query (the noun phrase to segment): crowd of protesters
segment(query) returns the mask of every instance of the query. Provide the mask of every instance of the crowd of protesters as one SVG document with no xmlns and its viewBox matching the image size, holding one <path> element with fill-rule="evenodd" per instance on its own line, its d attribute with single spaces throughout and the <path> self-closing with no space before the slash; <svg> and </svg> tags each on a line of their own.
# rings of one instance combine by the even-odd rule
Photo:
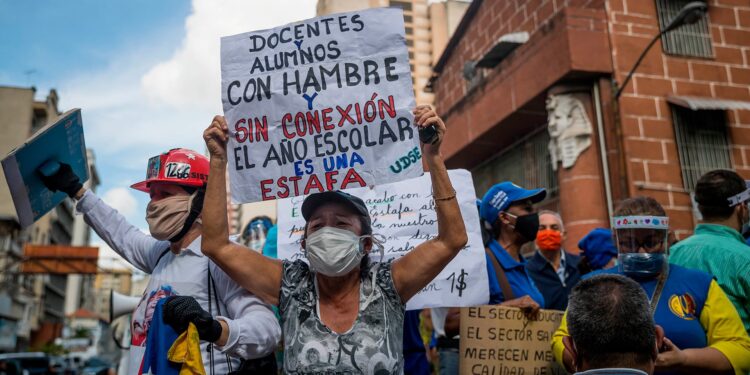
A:
<svg viewBox="0 0 750 375">
<path fill-rule="evenodd" d="M 236 242 L 230 239 L 226 211 L 227 123 L 218 115 L 203 134 L 211 159 L 193 151 L 177 148 L 149 160 L 146 180 L 132 186 L 151 195 L 147 211 L 150 235 L 143 234 L 91 192 L 84 189 L 68 165 L 44 181 L 49 189 L 63 191 L 78 201 L 77 208 L 101 238 L 136 267 L 152 275 L 148 288 L 134 314 L 130 358 L 138 372 L 160 348 L 149 345 L 149 327 L 163 323 L 180 332 L 195 325 L 206 355 L 203 366 L 219 373 L 270 373 L 281 367 L 285 373 L 358 373 L 457 374 L 459 365 L 460 315 L 457 307 L 405 312 L 405 302 L 437 276 L 468 242 L 463 219 L 439 149 L 447 128 L 431 107 L 417 107 L 414 112 L 417 127 L 435 126 L 437 141 L 422 145 L 424 159 L 430 170 L 438 234 L 391 263 L 370 260 L 370 252 L 382 250 L 383 245 L 374 235 L 369 211 L 362 199 L 338 190 L 306 196 L 300 211 L 306 222 L 302 244 L 307 261 L 276 260 L 276 227 L 268 217 L 254 218 Z M 578 251 L 562 247 L 568 234 L 559 212 L 537 209 L 548 193 L 542 188 L 525 188 L 506 180 L 493 185 L 477 203 L 484 243 L 490 303 L 520 308 L 531 317 L 541 309 L 565 310 L 563 321 L 550 344 L 556 360 L 571 373 L 607 369 L 597 373 L 724 373 L 747 374 L 750 370 L 750 251 L 742 235 L 750 222 L 750 189 L 736 172 L 721 170 L 707 172 L 695 185 L 695 200 L 703 219 L 692 236 L 673 244 L 667 213 L 653 197 L 633 197 L 620 202 L 608 228 L 595 228 L 578 242 Z M 204 177 L 184 178 L 165 175 L 162 165 L 172 162 L 188 163 Z"/>
</svg>

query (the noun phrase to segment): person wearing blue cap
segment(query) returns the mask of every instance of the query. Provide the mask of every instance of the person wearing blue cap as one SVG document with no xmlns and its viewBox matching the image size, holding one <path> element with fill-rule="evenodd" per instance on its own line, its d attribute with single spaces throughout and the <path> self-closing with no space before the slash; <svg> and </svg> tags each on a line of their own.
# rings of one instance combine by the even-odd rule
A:
<svg viewBox="0 0 750 375">
<path fill-rule="evenodd" d="M 617 249 L 614 244 L 611 230 L 604 228 L 595 228 L 579 241 L 578 246 L 581 251 L 581 259 L 579 263 L 579 270 L 581 274 L 585 274 L 595 270 L 611 268 L 617 264 Z"/>
<path fill-rule="evenodd" d="M 454 307 L 435 307 L 430 310 L 431 319 L 434 330 L 439 361 L 439 365 L 438 374 L 443 375 L 458 373 L 459 359 L 459 350 L 460 308 Z M 480 228 L 483 245 L 487 246 L 492 237 L 484 219 L 480 219 Z M 475 202 L 478 211 L 481 211 L 482 200 L 477 198 Z"/>
<path fill-rule="evenodd" d="M 507 181 L 492 186 L 484 196 L 480 208 L 480 216 L 491 228 L 492 238 L 486 246 L 486 251 L 490 297 L 489 304 L 501 304 L 519 307 L 532 314 L 545 305 L 544 299 L 525 267 L 526 262 L 520 252 L 521 246 L 535 240 L 539 225 L 539 217 L 534 205 L 546 198 L 546 192 L 544 188 L 528 190 Z"/>
</svg>

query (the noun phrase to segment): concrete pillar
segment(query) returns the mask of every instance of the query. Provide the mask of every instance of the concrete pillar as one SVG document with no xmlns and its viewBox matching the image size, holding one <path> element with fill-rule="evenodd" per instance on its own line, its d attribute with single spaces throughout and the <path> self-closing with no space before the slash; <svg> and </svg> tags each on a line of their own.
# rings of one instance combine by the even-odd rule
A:
<svg viewBox="0 0 750 375">
<path fill-rule="evenodd" d="M 548 90 L 548 125 L 551 137 L 550 150 L 553 162 L 557 164 L 557 174 L 559 185 L 559 207 L 567 233 L 567 237 L 563 245 L 566 250 L 573 253 L 578 253 L 577 242 L 590 231 L 597 227 L 609 227 L 609 222 L 604 183 L 593 100 L 590 86 L 557 85 Z"/>
</svg>

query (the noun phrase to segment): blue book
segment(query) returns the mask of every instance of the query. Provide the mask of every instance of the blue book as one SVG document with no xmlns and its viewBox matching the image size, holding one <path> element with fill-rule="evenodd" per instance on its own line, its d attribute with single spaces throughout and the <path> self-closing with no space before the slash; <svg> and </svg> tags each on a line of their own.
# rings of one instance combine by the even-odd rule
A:
<svg viewBox="0 0 750 375">
<path fill-rule="evenodd" d="M 41 179 L 40 168 L 44 163 L 57 161 L 69 164 L 74 172 L 83 183 L 89 179 L 87 156 L 80 109 L 74 109 L 65 113 L 54 123 L 48 125 L 41 129 L 22 145 L 11 151 L 2 161 L 2 166 L 16 210 L 19 222 L 22 227 L 27 227 L 57 206 L 68 196 L 62 192 L 52 192 L 45 187 Z"/>
</svg>

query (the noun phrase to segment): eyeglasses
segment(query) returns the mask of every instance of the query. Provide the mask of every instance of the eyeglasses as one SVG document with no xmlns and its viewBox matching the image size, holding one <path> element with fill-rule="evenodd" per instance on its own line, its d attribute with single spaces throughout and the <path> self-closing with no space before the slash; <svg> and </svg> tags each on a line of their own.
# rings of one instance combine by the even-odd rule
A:
<svg viewBox="0 0 750 375">
<path fill-rule="evenodd" d="M 628 238 L 618 239 L 618 248 L 625 252 L 637 252 L 642 248 L 646 250 L 647 252 L 651 252 L 655 250 L 659 250 L 664 247 L 664 238 L 651 237 L 643 240 L 639 240 L 634 238 Z"/>
</svg>

